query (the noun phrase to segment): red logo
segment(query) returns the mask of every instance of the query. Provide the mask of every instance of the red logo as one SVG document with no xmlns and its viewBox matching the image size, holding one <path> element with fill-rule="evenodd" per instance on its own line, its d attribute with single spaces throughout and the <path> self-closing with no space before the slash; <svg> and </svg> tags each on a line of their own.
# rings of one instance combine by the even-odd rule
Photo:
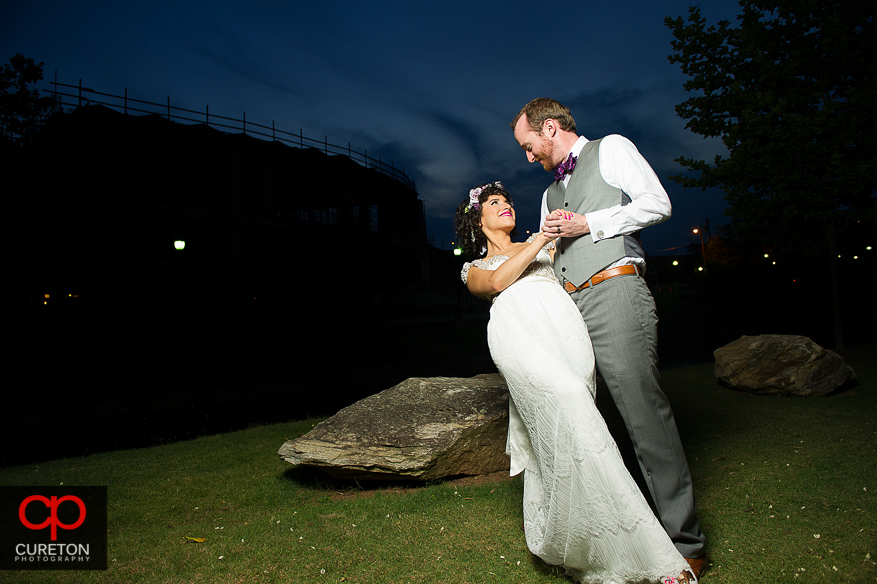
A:
<svg viewBox="0 0 877 584">
<path fill-rule="evenodd" d="M 84 502 L 78 497 L 70 495 L 59 498 L 53 495 L 50 499 L 44 496 L 35 495 L 25 498 L 22 502 L 19 508 L 19 517 L 23 525 L 32 530 L 39 530 L 51 525 L 51 540 L 56 542 L 57 536 L 57 527 L 67 530 L 75 529 L 81 526 L 85 519 L 86 515 L 86 510 Z M 41 501 L 50 511 L 50 516 L 42 523 L 35 525 L 27 520 L 25 513 L 27 506 L 33 501 Z M 80 513 L 78 521 L 72 524 L 65 524 L 59 521 L 57 514 L 57 509 L 63 501 L 73 501 L 79 508 Z"/>
</svg>

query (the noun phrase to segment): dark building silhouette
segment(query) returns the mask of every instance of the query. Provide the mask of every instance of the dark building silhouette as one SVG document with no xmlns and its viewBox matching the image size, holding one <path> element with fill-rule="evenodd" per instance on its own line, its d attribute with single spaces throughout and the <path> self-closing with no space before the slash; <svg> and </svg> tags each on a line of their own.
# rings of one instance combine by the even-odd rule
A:
<svg viewBox="0 0 877 584">
<path fill-rule="evenodd" d="M 50 117 L 16 169 L 1 176 L 8 209 L 6 232 L 12 241 L 10 266 L 13 294 L 18 298 L 8 331 L 15 344 L 9 356 L 27 385 L 5 397 L 1 409 L 5 441 L 16 446 L 0 458 L 0 465 L 175 440 L 262 423 L 327 414 L 413 375 L 448 371 L 435 337 L 453 339 L 458 329 L 461 259 L 429 245 L 422 201 L 405 173 L 365 167 L 349 156 L 221 131 L 206 125 L 175 122 L 156 114 L 132 116 L 101 105 L 86 105 Z M 30 431 L 35 424 L 51 424 L 52 431 Z M 436 319 L 431 332 L 424 332 L 422 321 Z M 399 347 L 409 348 L 404 364 L 399 357 Z M 185 241 L 185 249 L 176 250 L 174 241 Z"/>
<path fill-rule="evenodd" d="M 132 117 L 97 104 L 54 115 L 44 127 L 35 156 L 41 167 L 28 187 L 22 229 L 29 242 L 24 248 L 26 278 L 32 296 L 39 299 L 45 290 L 86 294 L 93 298 L 145 302 L 197 296 L 202 301 L 261 298 L 281 303 L 306 303 L 312 306 L 342 306 L 356 317 L 368 315 L 383 292 L 452 286 L 458 282 L 454 262 L 428 244 L 423 203 L 412 186 L 343 156 L 220 131 L 203 124 L 181 124 L 155 114 Z M 175 250 L 174 241 L 185 241 L 185 249 Z"/>
</svg>

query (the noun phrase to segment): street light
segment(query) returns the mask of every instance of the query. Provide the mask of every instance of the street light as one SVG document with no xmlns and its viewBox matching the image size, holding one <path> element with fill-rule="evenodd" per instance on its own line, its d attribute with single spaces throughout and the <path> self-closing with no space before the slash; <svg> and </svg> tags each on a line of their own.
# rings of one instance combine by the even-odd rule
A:
<svg viewBox="0 0 877 584">
<path fill-rule="evenodd" d="M 705 256 L 705 247 L 703 238 L 701 230 L 697 228 L 695 228 L 694 230 L 693 228 L 693 233 L 699 235 L 701 243 L 702 251 L 703 265 L 704 263 L 703 270 L 705 273 L 705 267 L 706 263 Z"/>
</svg>

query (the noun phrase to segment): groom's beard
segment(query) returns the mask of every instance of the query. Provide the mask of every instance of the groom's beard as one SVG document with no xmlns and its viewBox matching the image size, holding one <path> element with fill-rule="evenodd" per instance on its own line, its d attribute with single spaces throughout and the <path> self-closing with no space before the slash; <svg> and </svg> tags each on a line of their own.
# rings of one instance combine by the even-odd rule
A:
<svg viewBox="0 0 877 584">
<path fill-rule="evenodd" d="M 552 162 L 554 155 L 554 149 L 553 142 L 540 138 L 542 147 L 539 155 L 534 158 L 542 165 L 545 171 L 552 172 L 557 165 Z"/>
</svg>

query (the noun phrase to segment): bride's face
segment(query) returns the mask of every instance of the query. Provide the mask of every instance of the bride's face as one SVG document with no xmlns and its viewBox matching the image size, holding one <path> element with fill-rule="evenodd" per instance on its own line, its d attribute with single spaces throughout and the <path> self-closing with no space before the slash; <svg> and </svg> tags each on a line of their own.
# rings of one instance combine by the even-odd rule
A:
<svg viewBox="0 0 877 584">
<path fill-rule="evenodd" d="M 504 196 L 500 195 L 490 195 L 487 200 L 483 203 L 481 220 L 482 228 L 485 232 L 489 231 L 505 231 L 515 227 L 515 214 L 512 204 L 508 202 Z"/>
</svg>

